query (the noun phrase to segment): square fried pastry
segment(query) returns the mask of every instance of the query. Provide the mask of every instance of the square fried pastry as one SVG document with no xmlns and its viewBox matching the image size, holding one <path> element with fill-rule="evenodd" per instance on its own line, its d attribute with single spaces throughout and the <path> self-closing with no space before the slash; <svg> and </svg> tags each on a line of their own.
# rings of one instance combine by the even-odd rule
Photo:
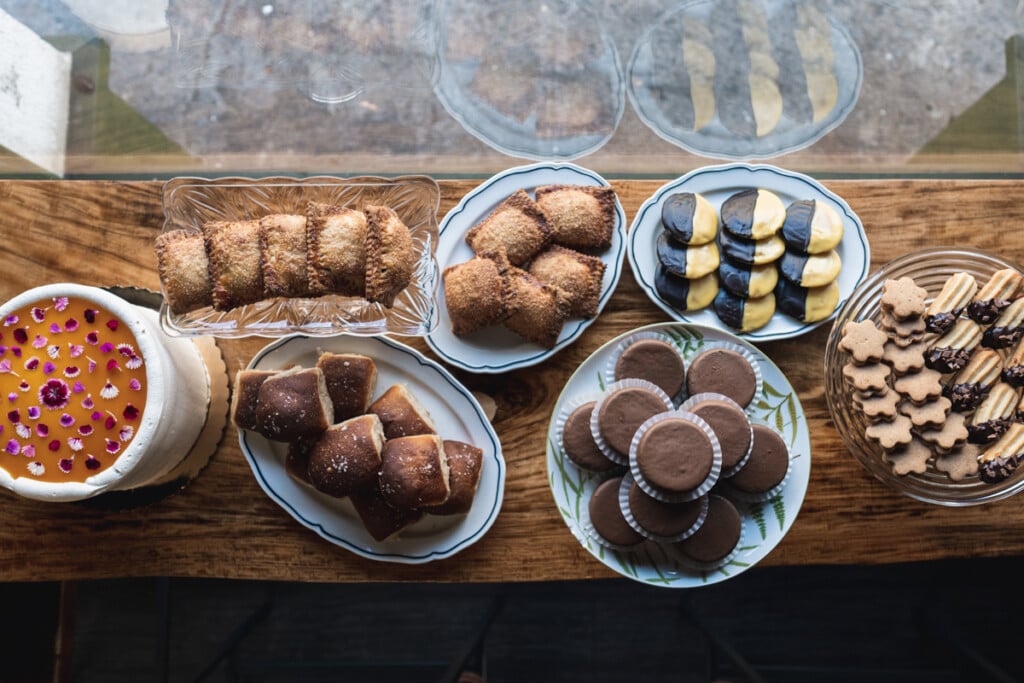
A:
<svg viewBox="0 0 1024 683">
<path fill-rule="evenodd" d="M 504 321 L 505 326 L 525 339 L 547 348 L 553 348 L 556 344 L 564 322 L 569 316 L 569 305 L 560 290 L 542 282 L 529 273 L 517 268 L 510 268 L 510 281 L 514 299 L 510 315 Z"/>
<path fill-rule="evenodd" d="M 209 263 L 203 233 L 184 230 L 174 230 L 159 235 L 156 240 L 156 249 L 158 264 L 158 272 L 169 308 L 173 313 L 181 314 L 212 305 L 212 289 L 209 273 Z"/>
<path fill-rule="evenodd" d="M 436 433 L 436 427 L 428 412 L 403 383 L 392 386 L 373 402 L 367 409 L 368 413 L 376 414 L 382 421 L 386 438 L 391 439 L 407 436 Z"/>
<path fill-rule="evenodd" d="M 264 293 L 265 297 L 303 297 L 309 295 L 306 236 L 306 217 L 301 215 L 275 214 L 260 218 L 260 243 L 262 260 Z"/>
<path fill-rule="evenodd" d="M 441 438 L 434 433 L 396 438 L 390 438 L 386 441 L 381 455 L 380 490 L 385 500 L 394 507 L 401 509 L 419 508 L 443 504 L 448 499 L 450 491 L 448 463 Z"/>
<path fill-rule="evenodd" d="M 601 285 L 606 265 L 599 258 L 557 245 L 553 245 L 535 257 L 527 271 L 542 282 L 557 287 L 563 291 L 569 307 L 570 316 L 592 317 L 596 314 L 601 292 Z"/>
<path fill-rule="evenodd" d="M 537 203 L 544 215 L 553 234 L 553 241 L 558 244 L 577 249 L 602 250 L 610 248 L 615 221 L 615 193 L 612 188 L 601 186 L 550 185 L 536 188 Z"/>
<path fill-rule="evenodd" d="M 395 211 L 388 207 L 367 205 L 363 211 L 367 218 L 365 276 L 365 296 L 368 301 L 382 304 L 387 307 L 391 307 L 396 296 L 408 286 L 411 281 L 415 263 L 415 256 L 412 237 L 408 228 Z"/>
<path fill-rule="evenodd" d="M 452 440 L 443 440 L 443 446 L 448 465 L 450 494 L 446 502 L 439 506 L 426 508 L 427 513 L 437 515 L 448 515 L 465 514 L 471 509 L 480 478 L 482 467 L 482 450 L 470 444 Z"/>
<path fill-rule="evenodd" d="M 367 218 L 363 212 L 344 207 L 309 201 L 307 208 L 306 240 L 307 244 L 307 263 L 310 292 L 316 296 L 333 293 L 351 296 L 365 296 L 366 262 L 365 246 L 367 231 Z"/>
<path fill-rule="evenodd" d="M 320 354 L 316 365 L 323 373 L 328 394 L 332 402 L 335 421 L 342 421 L 365 413 L 375 392 L 377 379 L 377 370 L 374 360 L 367 356 L 355 354 L 340 354 L 325 352 Z"/>
<path fill-rule="evenodd" d="M 464 336 L 484 327 L 500 323 L 508 316 L 508 304 L 511 299 L 508 276 L 509 265 L 503 254 L 493 254 L 486 252 L 465 262 L 446 267 L 443 273 L 443 282 L 446 304 L 454 335 Z"/>
<path fill-rule="evenodd" d="M 263 299 L 263 280 L 261 263 L 260 224 L 258 220 L 240 221 L 215 221 L 204 224 L 203 229 L 209 264 L 213 307 L 218 310 L 228 310 Z"/>
<path fill-rule="evenodd" d="M 476 254 L 504 251 L 510 263 L 517 265 L 523 265 L 543 249 L 551 241 L 551 230 L 536 203 L 522 190 L 518 190 L 503 201 L 482 221 L 468 231 L 465 240 Z"/>
</svg>

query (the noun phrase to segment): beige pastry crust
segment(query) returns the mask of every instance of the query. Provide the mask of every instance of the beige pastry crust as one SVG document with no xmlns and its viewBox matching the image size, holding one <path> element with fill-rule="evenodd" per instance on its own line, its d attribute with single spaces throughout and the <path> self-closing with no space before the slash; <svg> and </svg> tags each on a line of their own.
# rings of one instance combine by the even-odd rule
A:
<svg viewBox="0 0 1024 683">
<path fill-rule="evenodd" d="M 273 214 L 260 219 L 260 242 L 262 261 L 264 294 L 266 298 L 279 297 L 303 297 L 308 295 L 309 289 L 307 262 L 306 227 L 306 216 L 291 214 Z"/>
<path fill-rule="evenodd" d="M 383 206 L 367 205 L 364 210 L 367 220 L 365 247 L 366 252 L 365 269 L 365 296 L 368 301 L 382 304 L 387 307 L 392 307 L 395 298 L 411 283 L 415 262 L 415 256 L 412 237 L 409 229 L 393 209 Z"/>
<path fill-rule="evenodd" d="M 307 208 L 307 262 L 310 293 L 316 295 L 335 293 L 352 296 L 361 296 L 365 295 L 366 269 L 365 245 L 367 232 L 367 219 L 363 212 L 343 207 L 309 201 Z"/>
<path fill-rule="evenodd" d="M 443 282 L 446 304 L 454 335 L 464 336 L 484 327 L 502 322 L 508 316 L 510 304 L 513 300 L 508 274 L 509 266 L 503 254 L 491 254 L 486 252 L 465 262 L 447 267 L 443 272 Z"/>
<path fill-rule="evenodd" d="M 514 302 L 509 315 L 504 322 L 505 326 L 523 338 L 546 348 L 553 348 L 556 344 L 564 322 L 569 316 L 569 304 L 558 289 L 542 282 L 529 273 L 517 268 L 510 268 L 510 278 L 511 288 L 514 293 Z"/>
<path fill-rule="evenodd" d="M 578 249 L 601 250 L 610 248 L 615 221 L 615 193 L 612 188 L 602 186 L 550 185 L 535 188 L 537 203 L 544 214 L 553 233 L 553 241 L 561 245 Z"/>
<path fill-rule="evenodd" d="M 571 316 L 590 317 L 596 315 L 601 293 L 601 285 L 606 267 L 600 258 L 588 255 L 554 244 L 536 257 L 530 265 L 528 272 L 544 283 L 560 288 L 564 292 Z"/>
<path fill-rule="evenodd" d="M 518 190 L 503 201 L 482 221 L 468 231 L 465 240 L 475 253 L 496 252 L 504 251 L 510 263 L 517 266 L 524 264 L 543 249 L 551 241 L 552 231 L 537 204 L 522 190 Z"/>
<path fill-rule="evenodd" d="M 156 249 L 159 275 L 169 308 L 173 313 L 181 314 L 212 305 L 212 287 L 210 282 L 209 261 L 207 255 L 203 233 L 184 230 L 174 230 L 159 235 L 156 240 Z"/>
<path fill-rule="evenodd" d="M 216 221 L 206 223 L 203 227 L 206 251 L 208 255 L 213 307 L 218 310 L 228 310 L 261 300 L 263 296 L 263 283 L 260 241 L 260 224 L 258 220 L 241 221 Z"/>
</svg>

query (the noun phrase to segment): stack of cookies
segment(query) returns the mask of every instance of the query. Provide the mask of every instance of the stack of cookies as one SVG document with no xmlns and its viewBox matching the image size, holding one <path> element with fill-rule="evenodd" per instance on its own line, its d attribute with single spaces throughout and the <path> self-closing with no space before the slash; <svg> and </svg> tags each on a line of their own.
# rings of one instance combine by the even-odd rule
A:
<svg viewBox="0 0 1024 683">
<path fill-rule="evenodd" d="M 664 300 L 681 311 L 698 310 L 712 304 L 716 314 L 724 323 L 745 333 L 769 323 L 777 308 L 802 322 L 821 321 L 833 313 L 840 294 L 836 280 L 841 269 L 841 259 L 835 250 L 844 235 L 842 219 L 831 207 L 817 200 L 794 201 L 787 210 L 778 196 L 765 189 L 746 189 L 726 198 L 721 207 L 721 231 L 715 209 L 701 194 L 680 193 L 669 196 L 662 207 L 662 228 L 657 244 L 658 268 L 655 275 L 655 289 Z"/>
<path fill-rule="evenodd" d="M 846 323 L 839 348 L 851 356 L 842 373 L 854 393 L 854 403 L 870 422 L 865 434 L 883 450 L 883 457 L 897 475 L 927 472 L 929 462 L 956 481 L 977 473 L 986 482 L 998 482 L 1010 476 L 1024 456 L 1024 428 L 1019 388 L 1024 382 L 1024 299 L 1020 298 L 1024 277 L 1012 268 L 996 272 L 981 289 L 971 274 L 958 273 L 949 278 L 934 299 L 928 302 L 928 292 L 908 277 L 884 281 L 878 323 L 868 320 Z"/>
</svg>

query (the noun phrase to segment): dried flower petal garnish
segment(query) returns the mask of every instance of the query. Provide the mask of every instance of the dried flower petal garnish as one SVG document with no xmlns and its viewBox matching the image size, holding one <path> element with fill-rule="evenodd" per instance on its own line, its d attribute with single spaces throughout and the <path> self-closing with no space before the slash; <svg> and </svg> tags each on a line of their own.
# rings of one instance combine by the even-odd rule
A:
<svg viewBox="0 0 1024 683">
<path fill-rule="evenodd" d="M 121 445 L 118 441 L 115 441 L 110 439 L 106 439 L 105 447 L 107 452 L 111 454 L 115 454 L 120 451 Z"/>
<path fill-rule="evenodd" d="M 74 417 L 68 413 L 64 413 L 59 417 L 59 422 L 61 426 L 66 428 L 74 425 L 76 421 Z"/>
<path fill-rule="evenodd" d="M 137 391 L 141 390 L 142 386 L 138 379 L 132 378 L 129 382 L 128 387 L 130 390 Z"/>
<path fill-rule="evenodd" d="M 13 333 L 15 340 L 20 344 L 25 344 L 28 340 L 28 336 L 27 332 L 25 328 L 16 328 Z"/>
<path fill-rule="evenodd" d="M 18 394 L 12 392 L 8 394 L 8 400 L 11 402 L 15 402 L 18 398 Z"/>
<path fill-rule="evenodd" d="M 116 371 L 120 371 L 120 365 L 116 359 L 110 358 L 106 365 L 106 370 L 109 372 Z"/>
<path fill-rule="evenodd" d="M 131 404 L 127 404 L 123 412 L 123 416 L 126 420 L 133 421 L 138 419 L 140 412 L 137 407 Z"/>
<path fill-rule="evenodd" d="M 143 362 L 142 357 L 137 355 L 132 355 L 125 363 L 126 367 L 131 370 L 136 370 L 143 366 Z"/>
<path fill-rule="evenodd" d="M 69 343 L 69 354 L 71 358 L 77 358 L 84 353 L 84 346 L 77 344 Z"/>
<path fill-rule="evenodd" d="M 70 396 L 70 389 L 67 383 L 63 380 L 54 378 L 49 380 L 39 388 L 39 401 L 50 410 L 62 409 L 68 404 Z"/>
<path fill-rule="evenodd" d="M 20 451 L 20 445 L 18 441 L 14 439 L 10 439 L 7 443 L 4 450 L 8 453 L 12 455 L 17 455 Z"/>
<path fill-rule="evenodd" d="M 32 346 L 37 349 L 42 348 L 47 345 L 48 339 L 41 335 L 37 334 L 33 339 Z"/>
<path fill-rule="evenodd" d="M 96 421 L 103 419 L 104 415 L 104 413 L 100 411 L 96 410 L 98 411 L 94 411 L 91 415 L 91 420 Z"/>
<path fill-rule="evenodd" d="M 34 445 L 28 444 L 22 448 L 22 455 L 27 458 L 34 458 L 36 455 L 36 449 Z"/>
<path fill-rule="evenodd" d="M 53 452 L 59 451 L 61 444 L 59 440 L 53 438 L 48 444 L 48 449 Z"/>
<path fill-rule="evenodd" d="M 86 409 L 91 409 L 94 407 L 94 403 L 90 393 L 81 403 L 82 407 Z M 99 419 L 94 416 L 93 419 Z"/>
<path fill-rule="evenodd" d="M 128 425 L 121 428 L 118 434 L 120 441 L 124 442 L 128 442 L 132 438 L 134 434 L 134 427 Z"/>
<path fill-rule="evenodd" d="M 63 458 L 58 461 L 58 467 L 60 471 L 66 474 L 70 473 L 72 469 L 73 462 L 73 458 Z"/>
<path fill-rule="evenodd" d="M 18 437 L 22 439 L 26 439 L 30 438 L 32 433 L 31 428 L 26 425 L 22 423 L 18 423 L 20 424 L 15 425 L 15 432 Z"/>
<path fill-rule="evenodd" d="M 96 470 L 101 466 L 101 462 L 96 458 L 92 455 L 90 453 L 87 457 L 85 464 L 86 468 L 90 470 Z"/>
<path fill-rule="evenodd" d="M 83 446 L 83 442 L 81 438 L 77 437 L 69 437 L 67 441 L 69 448 L 74 452 L 82 450 Z"/>
<path fill-rule="evenodd" d="M 85 387 L 82 382 L 76 381 L 72 388 L 73 393 L 80 393 L 85 391 Z M 91 408 L 91 406 L 84 406 L 84 403 L 82 407 Z M 91 398 L 87 400 L 91 400 Z"/>
<path fill-rule="evenodd" d="M 84 316 L 87 322 L 91 324 L 95 322 L 96 312 L 97 314 L 98 310 L 86 308 L 84 312 Z"/>
<path fill-rule="evenodd" d="M 43 370 L 44 374 L 49 375 L 53 373 L 56 369 L 56 365 L 49 361 L 44 363 Z"/>
<path fill-rule="evenodd" d="M 105 429 L 111 430 L 117 425 L 117 420 L 115 416 L 108 414 L 107 418 L 105 419 L 104 424 Z"/>
<path fill-rule="evenodd" d="M 7 414 L 7 418 L 10 422 L 15 423 L 20 422 L 20 411 L 17 409 L 12 409 Z"/>
<path fill-rule="evenodd" d="M 100 347 L 100 351 L 105 354 L 113 351 L 115 347 L 112 343 L 108 342 L 104 342 Z"/>
<path fill-rule="evenodd" d="M 65 310 L 69 304 L 69 298 L 65 296 L 59 296 L 57 297 L 53 297 L 54 306 L 57 311 L 61 312 Z"/>
<path fill-rule="evenodd" d="M 34 420 L 40 418 L 41 412 L 39 406 L 29 406 L 26 411 L 29 418 Z"/>
<path fill-rule="evenodd" d="M 6 359 L 0 361 L 0 373 L 7 373 L 12 372 L 12 366 L 10 360 Z"/>
<path fill-rule="evenodd" d="M 113 331 L 117 331 L 119 326 L 119 322 L 115 319 L 107 321 L 106 325 L 109 330 Z"/>
<path fill-rule="evenodd" d="M 67 366 L 63 372 L 64 376 L 70 379 L 78 377 L 80 373 L 80 368 L 76 366 Z M 82 387 L 81 383 L 76 383 L 75 387 L 73 387 L 73 392 L 77 387 Z M 82 389 L 77 389 L 80 391 Z"/>
<path fill-rule="evenodd" d="M 16 346 L 12 346 L 11 349 L 12 354 L 19 359 L 22 355 L 22 351 L 20 347 Z"/>
<path fill-rule="evenodd" d="M 108 380 L 100 391 L 100 394 L 102 398 L 109 400 L 116 398 L 120 393 L 116 386 L 115 386 Z"/>
<path fill-rule="evenodd" d="M 24 362 L 24 366 L 26 370 L 33 371 L 39 366 L 40 361 L 37 357 L 33 357 Z"/>
<path fill-rule="evenodd" d="M 28 462 L 27 468 L 30 473 L 35 476 L 42 476 L 46 470 L 44 465 L 40 462 L 36 461 Z"/>
<path fill-rule="evenodd" d="M 49 432 L 49 428 L 47 424 L 43 423 L 38 423 L 36 426 L 36 432 L 38 436 L 43 437 L 48 436 Z"/>
<path fill-rule="evenodd" d="M 74 318 L 70 318 L 65 321 L 64 327 L 65 331 L 70 332 L 75 332 L 79 326 L 79 322 Z"/>
<path fill-rule="evenodd" d="M 49 327 L 51 334 L 58 334 L 61 332 L 61 328 L 58 323 L 54 322 Z"/>
<path fill-rule="evenodd" d="M 42 308 L 36 307 L 31 308 L 31 316 L 32 320 L 38 323 L 42 323 L 45 319 L 46 310 Z"/>
<path fill-rule="evenodd" d="M 19 320 L 18 316 L 13 314 L 7 316 L 4 321 L 4 326 L 7 327 L 11 325 L 18 324 Z"/>
<path fill-rule="evenodd" d="M 99 337 L 97 332 L 93 331 L 87 334 L 85 339 L 87 343 L 91 345 L 95 345 L 99 343 Z"/>
<path fill-rule="evenodd" d="M 26 380 L 22 380 L 19 384 L 18 389 L 23 392 L 26 392 L 30 390 L 31 386 Z"/>
<path fill-rule="evenodd" d="M 88 436 L 93 433 L 93 427 L 88 424 L 84 424 L 79 426 L 77 432 L 82 436 Z"/>
</svg>

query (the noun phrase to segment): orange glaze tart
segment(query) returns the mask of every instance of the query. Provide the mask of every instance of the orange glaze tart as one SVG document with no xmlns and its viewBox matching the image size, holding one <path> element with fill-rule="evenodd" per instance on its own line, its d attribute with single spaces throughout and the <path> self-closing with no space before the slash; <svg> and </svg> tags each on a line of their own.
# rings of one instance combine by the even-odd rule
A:
<svg viewBox="0 0 1024 683">
<path fill-rule="evenodd" d="M 55 297 L 16 309 L 4 317 L 0 329 L 0 396 L 5 404 L 0 423 L 0 466 L 16 477 L 26 472 L 43 482 L 82 481 L 109 468 L 134 437 L 146 404 L 146 366 L 130 327 L 96 303 L 73 297 Z"/>
</svg>

